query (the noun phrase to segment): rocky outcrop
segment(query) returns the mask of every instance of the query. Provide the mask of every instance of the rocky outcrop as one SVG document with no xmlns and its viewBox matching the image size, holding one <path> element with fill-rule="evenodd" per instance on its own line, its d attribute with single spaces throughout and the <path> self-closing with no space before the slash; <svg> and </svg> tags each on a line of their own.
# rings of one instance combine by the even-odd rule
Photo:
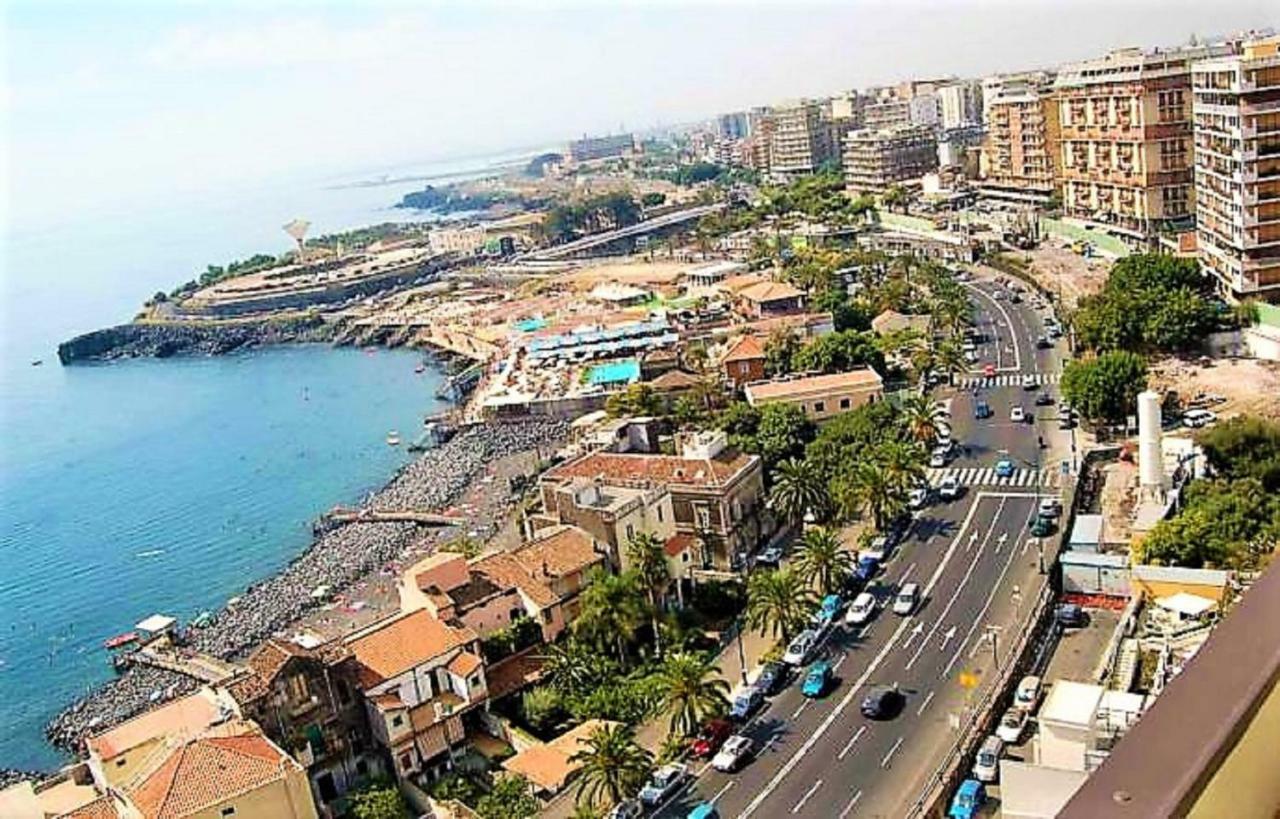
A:
<svg viewBox="0 0 1280 819">
<path fill-rule="evenodd" d="M 136 357 L 166 357 L 183 354 L 217 355 L 248 347 L 294 342 L 331 341 L 336 327 L 319 317 L 302 318 L 235 322 L 204 322 L 192 321 L 157 323 L 131 323 L 103 329 L 78 336 L 59 345 L 58 356 L 62 364 Z"/>
</svg>

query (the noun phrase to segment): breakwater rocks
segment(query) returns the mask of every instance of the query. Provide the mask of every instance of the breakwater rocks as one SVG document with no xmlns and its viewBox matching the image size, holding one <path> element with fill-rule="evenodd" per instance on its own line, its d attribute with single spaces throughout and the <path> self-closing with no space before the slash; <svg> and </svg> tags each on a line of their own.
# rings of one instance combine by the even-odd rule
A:
<svg viewBox="0 0 1280 819">
<path fill-rule="evenodd" d="M 200 321 L 124 324 L 87 333 L 60 344 L 57 351 L 60 362 L 65 365 L 83 361 L 97 361 L 135 357 L 166 357 L 183 354 L 222 354 L 243 348 L 281 343 L 331 341 L 336 333 L 334 325 L 317 316 L 299 318 L 228 322 L 208 322 Z"/>
<path fill-rule="evenodd" d="M 405 554 L 423 539 L 436 536 L 410 523 L 352 522 L 326 532 L 280 573 L 248 588 L 233 606 L 222 609 L 202 628 L 192 629 L 192 641 L 196 649 L 228 659 L 241 658 L 264 639 L 284 629 L 319 604 L 310 593 L 321 584 L 338 593 Z M 484 475 L 487 466 L 500 459 L 540 447 L 549 448 L 566 436 L 567 424 L 555 419 L 533 418 L 468 427 L 438 449 L 431 450 L 404 467 L 384 488 L 372 494 L 361 507 L 370 509 L 440 511 L 453 504 Z M 45 730 L 52 744 L 77 751 L 84 736 L 114 725 L 155 703 L 194 690 L 195 682 L 171 673 L 136 666 L 57 715 Z M 467 526 L 487 538 L 501 522 L 483 513 Z M 510 490 L 493 481 L 485 490 L 505 494 Z"/>
</svg>

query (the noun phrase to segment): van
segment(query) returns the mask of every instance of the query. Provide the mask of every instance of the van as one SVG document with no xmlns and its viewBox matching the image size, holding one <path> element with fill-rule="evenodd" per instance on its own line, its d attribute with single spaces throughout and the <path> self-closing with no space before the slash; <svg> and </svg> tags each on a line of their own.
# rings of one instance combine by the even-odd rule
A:
<svg viewBox="0 0 1280 819">
<path fill-rule="evenodd" d="M 977 754 L 973 770 L 974 777 L 981 782 L 988 783 L 996 781 L 999 771 L 999 762 L 1005 747 L 1004 741 L 996 735 L 989 735 L 983 742 Z"/>
</svg>

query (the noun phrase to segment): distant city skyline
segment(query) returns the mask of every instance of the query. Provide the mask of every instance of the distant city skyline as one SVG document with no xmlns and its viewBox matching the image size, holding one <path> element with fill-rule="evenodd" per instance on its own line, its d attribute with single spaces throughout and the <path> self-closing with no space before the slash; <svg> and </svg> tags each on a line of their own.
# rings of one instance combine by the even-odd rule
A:
<svg viewBox="0 0 1280 819">
<path fill-rule="evenodd" d="M 585 3 L 436 4 L 420 10 L 400 5 L 218 5 L 11 3 L 5 9 L 8 206 L 12 225 L 38 225 L 86 208 L 149 208 L 173 193 L 220 189 L 304 174 L 360 173 L 402 164 L 565 142 L 577 136 L 687 122 L 757 105 L 928 76 L 971 76 L 1054 65 L 1128 45 L 1152 46 L 1280 24 L 1280 16 L 1269 3 L 1193 4 L 1142 3 L 750 4 L 633 3 L 618 9 Z"/>
</svg>

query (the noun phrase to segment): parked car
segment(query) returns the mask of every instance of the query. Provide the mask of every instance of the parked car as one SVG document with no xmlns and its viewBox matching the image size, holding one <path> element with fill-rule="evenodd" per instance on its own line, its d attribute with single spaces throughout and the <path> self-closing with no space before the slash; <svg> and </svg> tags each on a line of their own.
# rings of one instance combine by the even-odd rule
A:
<svg viewBox="0 0 1280 819">
<path fill-rule="evenodd" d="M 787 666 L 780 662 L 768 662 L 762 668 L 755 682 L 755 686 L 767 696 L 774 695 L 783 689 L 786 685 L 788 674 Z"/>
<path fill-rule="evenodd" d="M 878 720 L 884 720 L 891 719 L 899 713 L 905 703 L 905 699 L 901 692 L 895 687 L 889 686 L 876 686 L 869 691 L 860 704 L 860 712 L 867 718 Z"/>
<path fill-rule="evenodd" d="M 1049 497 L 1051 498 L 1043 498 L 1040 502 L 1038 508 L 1038 514 L 1043 517 L 1056 518 L 1061 514 L 1062 508 L 1060 499 Z"/>
<path fill-rule="evenodd" d="M 1087 614 L 1080 605 L 1067 603 L 1059 605 L 1055 612 L 1055 618 L 1057 623 L 1064 628 L 1081 628 L 1087 625 Z"/>
<path fill-rule="evenodd" d="M 1030 532 L 1033 537 L 1046 537 L 1052 534 L 1055 530 L 1056 526 L 1052 518 L 1038 514 L 1030 521 Z"/>
<path fill-rule="evenodd" d="M 951 803 L 948 813 L 948 819 L 976 819 L 986 800 L 985 785 L 976 779 L 966 779 L 958 789 Z"/>
<path fill-rule="evenodd" d="M 755 751 L 754 742 L 749 738 L 740 734 L 731 737 L 727 740 L 713 759 L 711 764 L 716 769 L 723 772 L 732 772 L 738 770 L 748 761 Z"/>
<path fill-rule="evenodd" d="M 1030 712 L 1017 708 L 1010 708 L 1004 714 L 996 730 L 996 735 L 1007 744 L 1018 744 L 1029 722 Z"/>
<path fill-rule="evenodd" d="M 1014 700 L 1014 707 L 1030 712 L 1035 710 L 1041 696 L 1042 680 L 1036 676 L 1026 676 L 1019 683 L 1015 691 Z"/>
<path fill-rule="evenodd" d="M 871 538 L 866 548 L 859 550 L 858 555 L 859 559 L 864 557 L 873 558 L 879 561 L 883 561 L 887 556 L 890 550 L 891 542 L 890 536 L 886 533 Z"/>
<path fill-rule="evenodd" d="M 1020 406 L 1013 406 L 1010 411 L 1010 421 L 1014 423 L 1025 423 L 1026 419 L 1026 415 L 1024 409 Z"/>
<path fill-rule="evenodd" d="M 864 583 L 872 579 L 880 568 L 880 561 L 873 557 L 859 557 L 855 572 L 855 577 L 860 581 Z"/>
<path fill-rule="evenodd" d="M 1053 347 L 1053 342 L 1047 335 L 1042 335 L 1037 338 L 1036 343 L 1037 348 L 1042 349 L 1047 349 Z"/>
<path fill-rule="evenodd" d="M 818 634 L 812 630 L 807 630 L 793 638 L 782 658 L 783 663 L 793 666 L 799 666 L 805 664 L 809 658 L 809 656 L 816 646 L 818 639 Z"/>
<path fill-rule="evenodd" d="M 846 623 L 853 625 L 866 623 L 875 615 L 876 597 L 869 592 L 861 592 L 853 601 L 846 613 Z"/>
<path fill-rule="evenodd" d="M 606 819 L 640 819 L 644 814 L 644 808 L 641 802 L 637 799 L 626 799 L 614 806 L 606 815 Z"/>
<path fill-rule="evenodd" d="M 972 771 L 975 778 L 982 782 L 990 783 L 996 781 L 999 771 L 999 762 L 1004 750 L 1004 741 L 995 735 L 989 735 L 983 742 L 978 751 Z"/>
<path fill-rule="evenodd" d="M 1042 392 L 1036 397 L 1035 402 L 1036 406 L 1050 406 L 1054 404 L 1054 397 L 1048 392 Z"/>
<path fill-rule="evenodd" d="M 1038 386 L 1036 376 L 1033 374 L 1024 374 L 1021 381 L 1024 390 L 1033 390 Z"/>
<path fill-rule="evenodd" d="M 991 417 L 993 413 L 990 405 L 985 402 L 979 402 L 975 404 L 974 414 L 975 419 L 981 420 L 986 419 Z"/>
<path fill-rule="evenodd" d="M 1000 458 L 995 465 L 995 473 L 997 477 L 1011 477 L 1014 473 L 1015 468 L 1012 459 L 1008 458 Z"/>
<path fill-rule="evenodd" d="M 690 749 L 693 756 L 697 758 L 705 758 L 710 756 L 733 734 L 734 728 L 733 724 L 723 719 L 712 719 L 704 726 L 692 743 Z"/>
<path fill-rule="evenodd" d="M 719 819 L 719 814 L 715 806 L 710 802 L 705 801 L 699 803 L 686 815 L 686 819 Z"/>
<path fill-rule="evenodd" d="M 819 660 L 811 665 L 807 671 L 801 690 L 803 695 L 810 698 L 821 697 L 826 691 L 832 676 L 831 664 L 825 660 Z"/>
<path fill-rule="evenodd" d="M 927 503 L 929 495 L 929 491 L 927 487 L 916 487 L 910 491 L 908 499 L 908 504 L 911 509 L 922 509 Z"/>
<path fill-rule="evenodd" d="M 783 549 L 779 546 L 771 546 L 758 553 L 756 560 L 756 564 L 777 566 L 783 558 Z"/>
<path fill-rule="evenodd" d="M 894 613 L 903 616 L 908 616 L 912 614 L 919 603 L 919 596 L 920 588 L 918 583 L 910 582 L 902 586 L 895 597 L 892 607 Z"/>
<path fill-rule="evenodd" d="M 943 477 L 939 483 L 938 490 L 940 497 L 946 500 L 954 500 L 959 497 L 962 488 L 960 484 L 959 479 L 955 474 L 948 474 Z"/>
<path fill-rule="evenodd" d="M 1206 409 L 1191 409 L 1183 413 L 1182 419 L 1185 426 L 1192 428 L 1200 428 L 1210 425 L 1216 421 L 1217 417 L 1215 413 Z"/>
<path fill-rule="evenodd" d="M 929 460 L 929 466 L 935 468 L 945 467 L 947 462 L 947 452 L 940 448 L 935 447 L 931 452 Z"/>
<path fill-rule="evenodd" d="M 742 721 L 749 719 L 764 703 L 763 693 L 756 686 L 748 686 L 738 691 L 732 699 L 729 715 L 731 719 Z"/>
<path fill-rule="evenodd" d="M 821 601 L 819 609 L 815 614 L 815 623 L 823 627 L 830 626 L 839 614 L 843 606 L 843 599 L 841 595 L 833 593 L 825 596 Z"/>
<path fill-rule="evenodd" d="M 646 806 L 652 807 L 661 802 L 676 791 L 688 776 L 688 766 L 682 763 L 671 763 L 661 767 L 654 771 L 649 780 L 641 790 L 639 794 L 640 801 Z"/>
</svg>

